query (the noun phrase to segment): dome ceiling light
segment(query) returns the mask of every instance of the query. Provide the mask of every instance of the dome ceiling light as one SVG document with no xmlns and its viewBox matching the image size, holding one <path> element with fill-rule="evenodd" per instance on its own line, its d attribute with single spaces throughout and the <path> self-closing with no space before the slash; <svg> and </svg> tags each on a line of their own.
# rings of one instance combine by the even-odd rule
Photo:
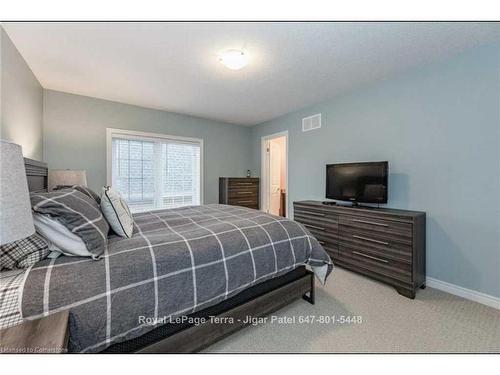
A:
<svg viewBox="0 0 500 375">
<path fill-rule="evenodd" d="M 239 70 L 245 67 L 248 63 L 248 56 L 243 51 L 234 49 L 230 49 L 223 52 L 219 55 L 219 60 L 223 65 L 232 70 Z"/>
</svg>

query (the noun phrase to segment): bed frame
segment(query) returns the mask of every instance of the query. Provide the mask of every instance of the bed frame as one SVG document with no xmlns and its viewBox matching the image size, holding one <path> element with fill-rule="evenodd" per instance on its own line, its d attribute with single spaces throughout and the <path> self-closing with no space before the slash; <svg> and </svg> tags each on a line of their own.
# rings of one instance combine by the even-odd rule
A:
<svg viewBox="0 0 500 375">
<path fill-rule="evenodd" d="M 24 158 L 24 162 L 26 173 L 28 185 L 29 192 L 46 192 L 48 188 L 48 169 L 47 164 L 42 162 L 38 161 L 32 159 Z"/>
<path fill-rule="evenodd" d="M 219 304 L 190 315 L 194 317 L 214 317 L 218 319 L 207 319 L 204 323 L 196 325 L 184 323 L 168 324 L 159 327 L 137 338 L 121 343 L 115 344 L 103 351 L 107 353 L 124 353 L 128 352 L 143 353 L 190 353 L 199 351 L 251 324 L 248 318 L 255 319 L 266 316 L 291 303 L 301 298 L 314 305 L 315 295 L 314 274 L 303 267 L 299 268 L 279 277 L 258 284 Z M 48 167 L 45 163 L 25 158 L 25 166 L 29 190 L 31 192 L 42 192 L 47 191 Z"/>
</svg>

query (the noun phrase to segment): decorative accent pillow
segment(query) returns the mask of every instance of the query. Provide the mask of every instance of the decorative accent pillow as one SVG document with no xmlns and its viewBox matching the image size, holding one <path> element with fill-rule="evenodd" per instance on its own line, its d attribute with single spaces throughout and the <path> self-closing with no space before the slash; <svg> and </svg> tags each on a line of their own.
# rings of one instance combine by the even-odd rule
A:
<svg viewBox="0 0 500 375">
<path fill-rule="evenodd" d="M 103 193 L 101 197 L 101 209 L 108 222 L 117 235 L 128 238 L 132 237 L 133 229 L 133 217 L 126 202 L 118 191 L 115 190 L 108 186 L 103 187 Z"/>
<path fill-rule="evenodd" d="M 70 187 L 63 187 L 65 186 L 59 187 L 57 187 L 53 190 L 62 190 L 73 189 L 77 190 L 86 195 L 92 198 L 99 204 L 101 199 L 100 199 L 99 195 L 89 188 L 85 186 L 81 185 L 74 185 Z"/>
<path fill-rule="evenodd" d="M 33 212 L 49 216 L 65 226 L 73 233 L 82 239 L 93 259 L 98 259 L 103 253 L 107 247 L 107 238 L 109 230 L 109 226 L 100 209 L 99 206 L 95 200 L 77 190 L 64 189 L 45 193 L 34 193 L 30 196 Z"/>
<path fill-rule="evenodd" d="M 45 259 L 49 254 L 49 250 L 48 245 L 44 238 L 36 233 L 28 237 L 5 245 L 0 246 L 0 269 L 6 269 L 27 268 L 41 260 Z"/>
</svg>

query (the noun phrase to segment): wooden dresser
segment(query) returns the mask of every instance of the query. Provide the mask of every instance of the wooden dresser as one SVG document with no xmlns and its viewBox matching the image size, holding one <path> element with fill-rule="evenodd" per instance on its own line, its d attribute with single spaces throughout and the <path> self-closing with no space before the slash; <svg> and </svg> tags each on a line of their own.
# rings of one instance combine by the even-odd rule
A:
<svg viewBox="0 0 500 375">
<path fill-rule="evenodd" d="M 394 286 L 400 294 L 413 299 L 418 288 L 425 288 L 425 274 L 426 216 L 424 212 L 380 208 L 360 208 L 337 205 L 325 205 L 318 201 L 300 201 L 294 203 L 294 219 L 306 226 L 309 230 L 320 242 L 329 254 L 336 265 L 358 272 Z"/>
<path fill-rule="evenodd" d="M 219 203 L 224 204 L 242 206 L 255 209 L 259 209 L 259 178 L 251 178 L 219 177 Z"/>
</svg>

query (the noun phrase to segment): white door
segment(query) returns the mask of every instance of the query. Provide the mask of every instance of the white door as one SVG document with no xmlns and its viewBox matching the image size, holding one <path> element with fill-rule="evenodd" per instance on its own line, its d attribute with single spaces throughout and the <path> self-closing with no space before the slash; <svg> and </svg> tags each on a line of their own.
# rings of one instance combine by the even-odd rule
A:
<svg viewBox="0 0 500 375">
<path fill-rule="evenodd" d="M 281 148 L 279 143 L 277 142 L 270 141 L 270 148 L 269 146 L 270 154 L 270 179 L 269 177 L 270 184 L 269 193 L 270 191 L 269 204 L 269 213 L 275 215 L 279 215 L 280 210 L 281 190 Z"/>
</svg>

